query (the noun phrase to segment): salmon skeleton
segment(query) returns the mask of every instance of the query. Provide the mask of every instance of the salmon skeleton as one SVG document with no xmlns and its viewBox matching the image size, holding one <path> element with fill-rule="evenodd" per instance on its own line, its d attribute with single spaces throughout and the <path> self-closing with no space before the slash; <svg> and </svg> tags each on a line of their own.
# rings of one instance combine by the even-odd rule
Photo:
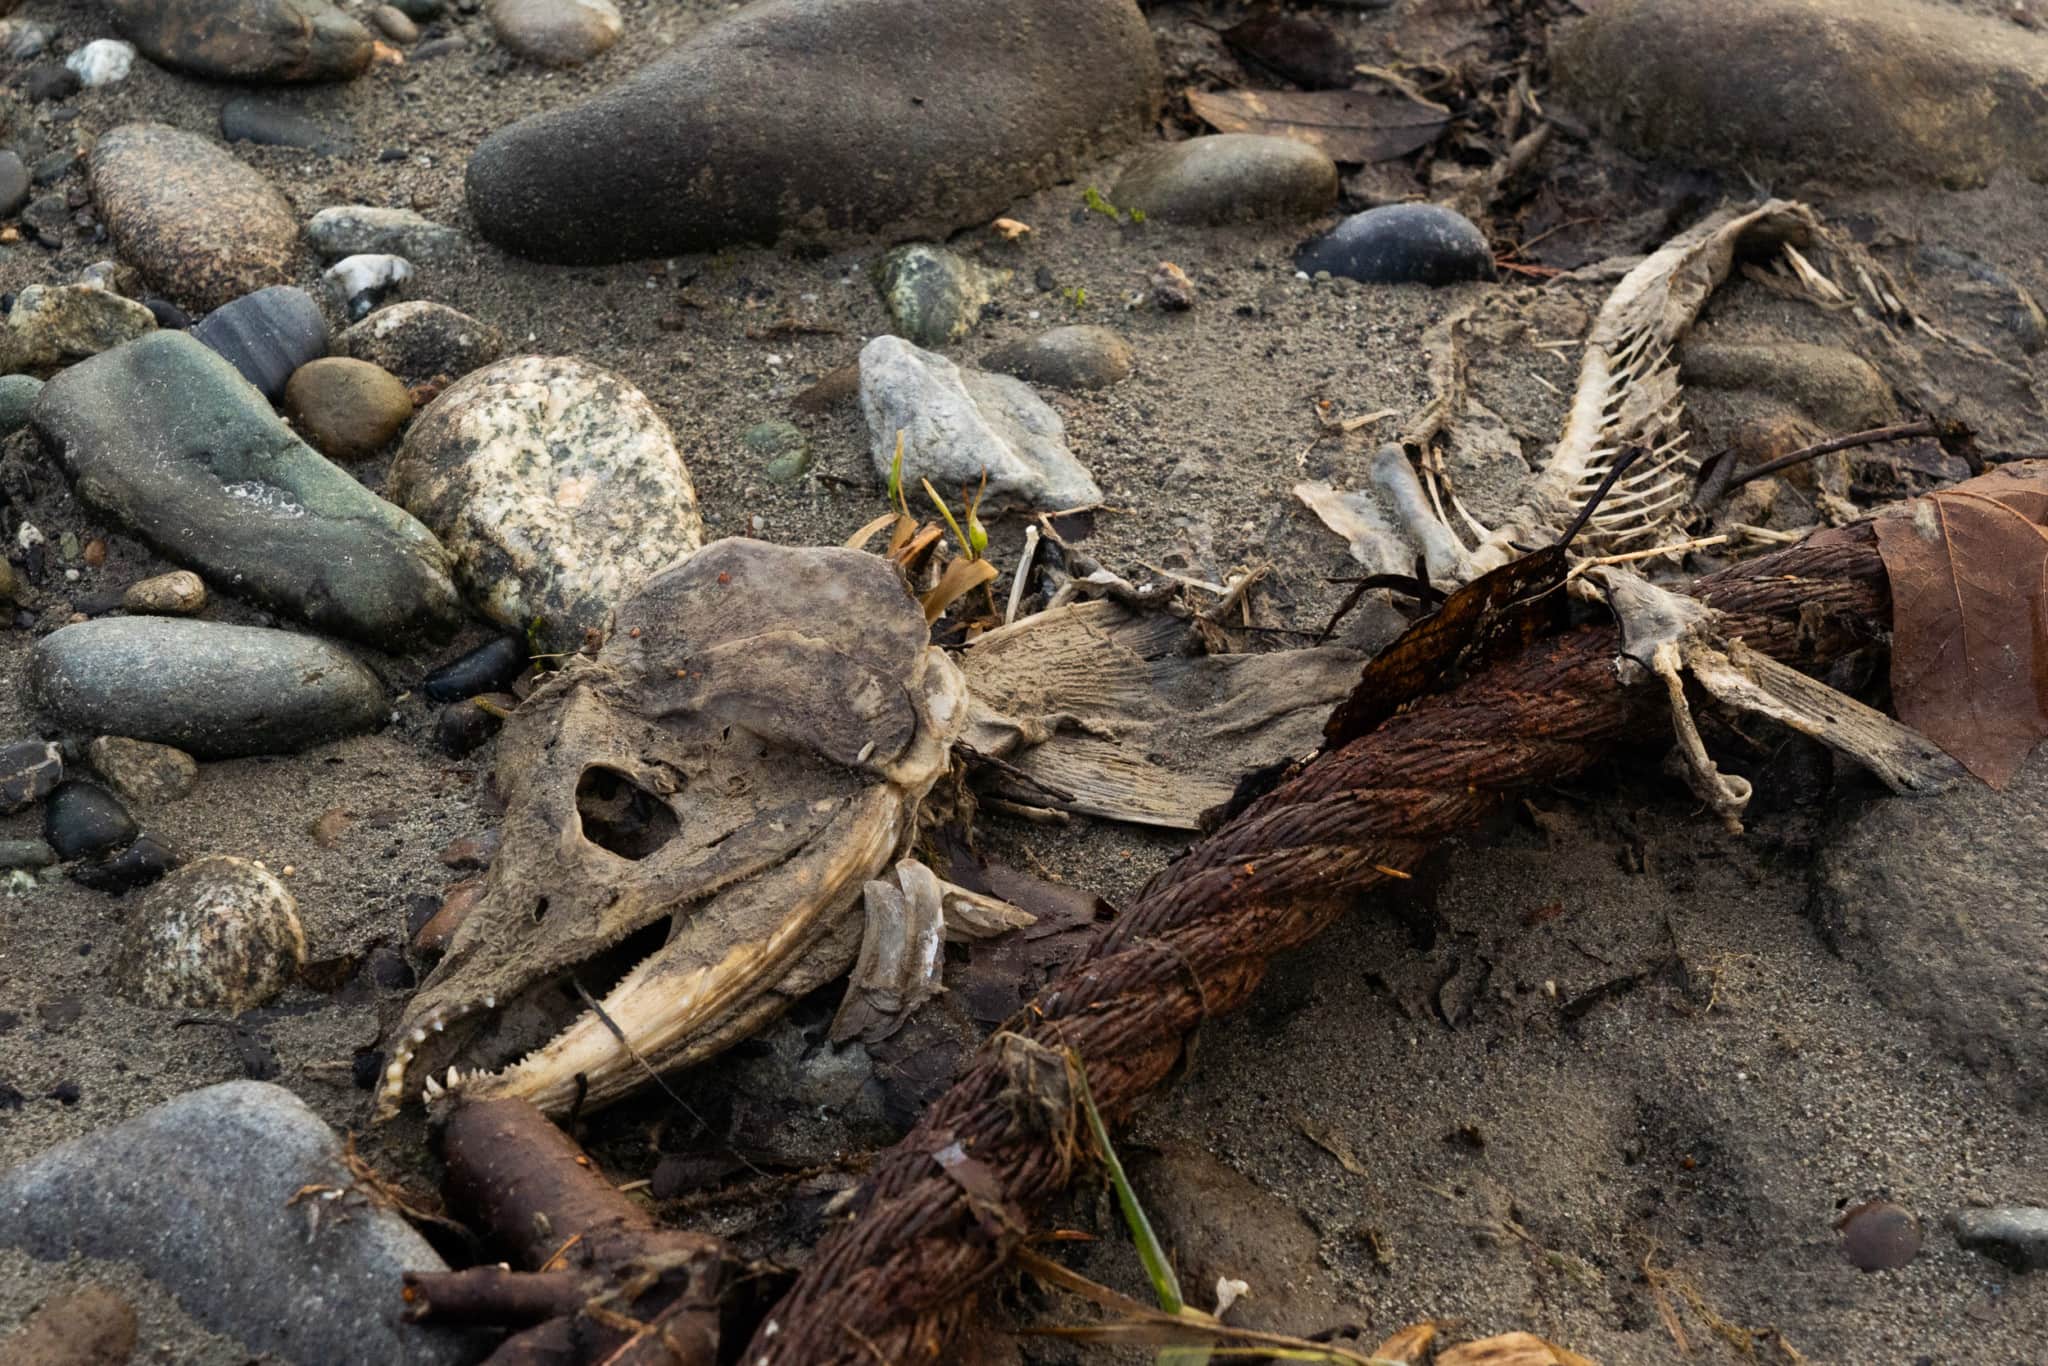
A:
<svg viewBox="0 0 2048 1366">
<path fill-rule="evenodd" d="M 496 779 L 506 805 L 502 843 L 478 902 L 390 1035 L 377 1111 L 386 1118 L 412 1097 L 521 1097 L 552 1113 L 615 1102 L 659 1072 L 706 1059 L 755 1032 L 806 993 L 848 970 L 860 946 L 862 886 L 886 873 L 910 844 L 923 798 L 946 769 L 969 710 L 962 673 L 930 640 L 923 613 L 887 561 L 855 550 L 783 548 L 738 537 L 715 543 L 650 580 L 619 612 L 606 646 L 550 675 L 513 714 L 501 737 Z"/>
</svg>

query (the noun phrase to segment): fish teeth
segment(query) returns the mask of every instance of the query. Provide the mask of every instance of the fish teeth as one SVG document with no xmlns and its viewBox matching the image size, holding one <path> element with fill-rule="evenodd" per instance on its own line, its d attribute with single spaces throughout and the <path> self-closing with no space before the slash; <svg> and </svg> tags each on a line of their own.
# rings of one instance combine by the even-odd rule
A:
<svg viewBox="0 0 2048 1366">
<path fill-rule="evenodd" d="M 445 1089 L 436 1079 L 429 1075 L 425 1080 L 422 1093 L 423 1100 L 430 1101 L 438 1099 L 445 1095 Z"/>
<path fill-rule="evenodd" d="M 424 1043 L 427 1037 L 427 1034 L 424 1028 L 415 1027 L 410 1034 L 411 1041 L 415 1043 Z"/>
<path fill-rule="evenodd" d="M 452 1090 L 460 1084 L 461 1076 L 457 1067 L 452 1064 L 447 1070 L 445 1083 L 447 1088 Z"/>
</svg>

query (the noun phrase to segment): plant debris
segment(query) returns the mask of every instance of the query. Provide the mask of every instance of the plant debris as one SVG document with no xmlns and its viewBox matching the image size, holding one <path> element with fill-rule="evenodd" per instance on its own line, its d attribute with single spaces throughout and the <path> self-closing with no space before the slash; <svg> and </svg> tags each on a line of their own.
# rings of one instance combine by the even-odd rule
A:
<svg viewBox="0 0 2048 1366">
<path fill-rule="evenodd" d="M 1957 488 L 1933 493 L 1876 522 L 1878 546 L 1893 585 L 1895 603 L 1891 676 L 1896 709 L 1902 721 L 1931 739 L 1994 788 L 2003 788 L 2048 730 L 2048 477 L 2038 465 L 2009 466 Z"/>
<path fill-rule="evenodd" d="M 1221 133 L 1250 133 L 1288 137 L 1320 147 L 1336 162 L 1354 164 L 1378 162 L 1405 156 L 1433 143 L 1451 122 L 1448 108 L 1394 90 L 1228 91 L 1209 92 L 1190 90 L 1186 95 L 1193 112 Z"/>
</svg>

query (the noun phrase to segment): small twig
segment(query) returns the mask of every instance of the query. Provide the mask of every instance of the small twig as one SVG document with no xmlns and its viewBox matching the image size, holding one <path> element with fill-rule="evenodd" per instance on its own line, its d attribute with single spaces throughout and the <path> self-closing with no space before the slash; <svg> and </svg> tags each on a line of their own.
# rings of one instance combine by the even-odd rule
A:
<svg viewBox="0 0 2048 1366">
<path fill-rule="evenodd" d="M 1331 580 L 1352 583 L 1354 587 L 1320 632 L 1315 635 L 1314 644 L 1320 645 L 1328 641 L 1344 618 L 1354 609 L 1368 591 L 1384 589 L 1415 597 L 1426 609 L 1444 600 L 1445 595 L 1427 581 L 1423 566 L 1418 563 L 1416 575 L 1388 574 L 1371 575 L 1355 580 Z"/>
<path fill-rule="evenodd" d="M 1018 563 L 1013 573 L 1013 581 L 1002 623 L 1007 626 L 1014 622 L 1022 600 L 1041 538 L 1040 530 L 1036 525 L 1026 526 L 1022 549 Z"/>
<path fill-rule="evenodd" d="M 1849 449 L 1916 437 L 1941 437 L 1948 434 L 1947 425 L 1931 417 L 1919 420 L 1851 433 L 1805 447 L 1732 476 L 1726 482 L 1724 494 L 1756 479 L 1767 476 L 1823 455 Z"/>
<path fill-rule="evenodd" d="M 1685 541 L 1583 560 L 1573 567 L 1571 574 L 1574 578 L 1597 566 L 1626 564 L 1646 559 L 1677 555 L 1726 543 L 1732 537 L 1725 533 L 1703 538 L 1689 539 Z"/>
</svg>

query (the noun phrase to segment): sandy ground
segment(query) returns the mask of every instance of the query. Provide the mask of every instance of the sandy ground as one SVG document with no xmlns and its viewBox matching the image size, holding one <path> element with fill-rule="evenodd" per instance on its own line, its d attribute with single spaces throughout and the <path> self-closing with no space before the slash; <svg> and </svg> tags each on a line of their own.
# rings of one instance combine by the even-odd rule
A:
<svg viewBox="0 0 2048 1366">
<path fill-rule="evenodd" d="M 1642 1268 L 1674 1269 L 1727 1321 L 1777 1329 L 1810 1361 L 2034 1363 L 2048 1340 L 2048 1290 L 1959 1251 L 1938 1228 L 1907 1271 L 1865 1277 L 1841 1262 L 1830 1223 L 1847 1201 L 1889 1191 L 1931 1220 L 1973 1196 L 2036 1196 L 2046 1156 L 2038 1122 L 1987 1100 L 1970 1074 L 1878 1007 L 1805 920 L 1805 855 L 1782 856 L 1770 816 L 1745 840 L 1722 835 L 1646 757 L 1537 802 L 1570 817 L 1547 836 L 1524 817 L 1452 851 L 1403 907 L 1368 907 L 1273 975 L 1251 1012 L 1206 1031 L 1196 1065 L 1138 1118 L 1132 1149 L 1191 1152 L 1248 1186 L 1245 1279 L 1297 1329 L 1451 1316 L 1475 1332 L 1529 1327 L 1610 1363 L 1677 1360 Z M 1014 206 L 1035 232 L 1014 247 L 972 231 L 954 245 L 1017 272 L 959 357 L 1071 320 L 1108 324 L 1137 347 L 1138 373 L 1102 394 L 1046 394 L 1110 496 L 1089 551 L 1134 575 L 1151 563 L 1203 575 L 1270 562 L 1272 621 L 1318 626 L 1350 561 L 1288 492 L 1302 476 L 1361 483 L 1368 447 L 1316 444 L 1311 406 L 1410 413 L 1429 395 L 1420 342 L 1430 325 L 1471 302 L 1535 325 L 1482 350 L 1478 383 L 1535 454 L 1561 419 L 1575 364 L 1526 340 L 1582 330 L 1606 288 L 1588 283 L 1373 289 L 1297 281 L 1289 260 L 1304 227 L 1193 230 L 1116 224 L 1081 207 L 1083 185 L 1112 183 L 1117 165 Z M 855 406 L 806 415 L 790 401 L 886 325 L 865 270 L 877 244 L 809 259 L 764 249 L 595 269 L 534 266 L 482 246 L 415 289 L 501 327 L 519 349 L 589 357 L 642 387 L 676 430 L 714 536 L 747 531 L 789 543 L 836 542 L 881 510 Z M 404 944 L 407 916 L 455 878 L 436 857 L 451 840 L 486 828 L 489 750 L 452 762 L 431 747 L 432 710 L 404 695 L 389 730 L 296 757 L 207 764 L 196 794 L 142 819 L 187 855 L 224 851 L 288 866 L 316 960 Z M 54 878 L 0 898 L 0 1079 L 29 1098 L 0 1117 L 0 1166 L 246 1068 L 232 1031 L 130 1006 L 106 976 L 127 905 Z M 624 0 L 627 38 L 581 71 L 546 74 L 491 49 L 480 16 L 457 21 L 473 50 L 282 99 L 352 130 L 349 156 L 239 146 L 307 215 L 332 203 L 390 203 L 464 226 L 460 169 L 482 135 L 524 112 L 570 101 L 626 74 L 728 7 Z M 243 1021 L 289 1085 L 337 1126 L 367 1129 L 351 1066 L 404 996 L 360 978 L 330 995 L 301 989 Z M 2043 293 L 2048 193 L 2004 184 L 1973 195 L 1864 194 L 1831 201 L 1894 234 L 1881 256 L 1901 269 L 1915 240 L 1971 250 Z M 85 518 L 26 433 L 0 450 L 0 480 L 51 541 L 107 535 L 109 558 L 68 585 L 57 567 L 32 600 L 42 630 L 63 621 L 71 595 L 105 593 L 165 567 L 138 544 Z M 1181 846 L 1180 838 L 1080 822 L 1059 832 L 992 818 L 989 847 L 1119 899 Z M 72 124 L 30 123 L 47 147 L 145 115 L 216 135 L 219 105 L 236 92 L 139 65 L 123 85 L 74 97 Z M 117 1272 L 142 1309 L 154 1361 L 226 1364 L 247 1359 Z M 587 1135 L 622 1181 L 647 1176 L 665 1102 L 645 1101 L 598 1118 Z M 811 437 L 817 473 L 793 489 L 763 482 L 740 434 L 766 417 L 790 417 Z M 1737 285 L 1712 319 L 1798 339 L 1840 339 L 1840 322 Z M 84 242 L 59 252 L 0 246 L 0 290 L 67 278 L 108 251 Z M 410 1119 L 363 1134 L 368 1155 L 422 1185 L 434 1175 L 420 1125 Z M 40 1267 L 0 1258 L 0 1328 L 62 1281 L 104 1269 Z M 0 633 L 0 737 L 31 733 L 18 685 L 35 632 Z M 1202 293 L 1190 315 L 1126 307 L 1162 258 L 1185 266 Z M 1110 1235 L 1081 1265 L 1135 1290 L 1134 1261 L 1101 1208 L 1082 1197 L 1067 1214 Z M 1986 382 L 1957 388 L 1998 411 L 2003 448 L 2039 439 L 2040 417 L 2002 402 Z M 788 1254 L 780 1221 L 729 1203 L 700 1217 Z M 2031 369 L 1980 315 L 1928 282 L 1951 325 Z M 1653 980 L 1566 1023 L 1559 1002 L 1653 967 Z M 65 24 L 67 40 L 101 36 L 73 5 L 29 0 L 21 15 Z M 989 1335 L 992 1355 L 1063 1362 L 1073 1350 Z M 1015 1292 L 1002 1297 L 1007 1323 L 1074 1311 Z M 1171 68 L 1195 41 L 1181 17 L 1156 14 Z M 440 657 L 373 661 L 400 693 Z M 1367 50 L 1395 20 L 1332 12 Z M 1443 981 L 1469 982 L 1469 1007 L 1449 1026 L 1437 1002 Z M 1698 1360 L 1734 1358 L 1689 1308 Z M 352 818 L 333 849 L 308 828 L 333 808 Z M 1202 1208 L 1200 1186 L 1183 1180 L 1158 1198 Z M 1011 559 L 1021 526 L 996 526 L 995 559 Z M 36 832 L 33 813 L 0 822 L 0 837 Z M 75 1105 L 44 1098 L 63 1081 L 80 1087 Z M 209 615 L 261 620 L 224 601 Z"/>
</svg>

